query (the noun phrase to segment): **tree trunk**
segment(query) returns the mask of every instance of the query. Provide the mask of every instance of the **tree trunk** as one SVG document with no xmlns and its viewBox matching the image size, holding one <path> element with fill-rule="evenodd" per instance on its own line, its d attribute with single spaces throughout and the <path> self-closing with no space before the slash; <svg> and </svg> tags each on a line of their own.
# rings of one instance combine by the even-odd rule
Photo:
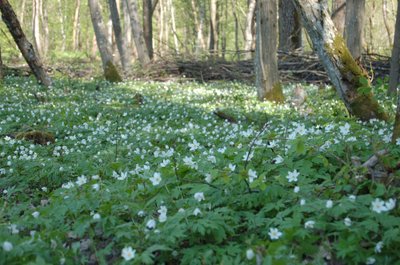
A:
<svg viewBox="0 0 400 265">
<path fill-rule="evenodd" d="M 389 88 L 388 93 L 391 94 L 396 94 L 399 81 L 400 63 L 400 1 L 398 1 L 398 6 L 396 19 L 395 32 L 394 41 L 391 60 L 390 79 L 389 84 Z M 399 105 L 398 107 L 397 114 L 399 111 Z M 399 134 L 400 132 L 400 123 L 399 126 Z"/>
<path fill-rule="evenodd" d="M 237 56 L 237 60 L 240 60 L 239 40 L 239 22 L 237 12 L 237 5 L 236 0 L 231 0 L 232 7 L 234 19 L 235 39 L 234 43 L 235 45 L 235 55 Z"/>
<path fill-rule="evenodd" d="M 365 0 L 347 0 L 346 5 L 346 9 L 345 32 L 345 37 L 348 49 L 353 57 L 357 60 L 361 59 L 363 48 L 363 29 L 365 17 Z"/>
<path fill-rule="evenodd" d="M 248 10 L 246 16 L 245 31 L 244 35 L 245 39 L 244 54 L 244 59 L 252 59 L 252 55 L 253 37 L 254 18 L 256 5 L 256 0 L 250 0 L 248 6 Z"/>
<path fill-rule="evenodd" d="M 26 0 L 23 0 L 21 6 L 21 12 L 19 17 L 20 25 L 22 26 L 24 25 L 24 21 L 26 6 Z"/>
<path fill-rule="evenodd" d="M 362 120 L 369 120 L 375 118 L 383 120 L 387 120 L 388 118 L 374 98 L 371 91 L 358 92 L 358 88 L 365 87 L 364 81 L 369 81 L 368 73 L 358 65 L 351 55 L 343 39 L 336 29 L 328 13 L 327 6 L 319 4 L 317 0 L 293 0 L 299 13 L 301 14 L 304 25 L 312 41 L 314 47 L 331 81 L 344 103 L 350 114 L 355 116 Z"/>
<path fill-rule="evenodd" d="M 398 138 L 400 138 L 400 93 L 397 97 L 397 104 L 396 115 L 395 120 L 394 127 L 392 135 L 392 143 L 396 143 Z"/>
<path fill-rule="evenodd" d="M 346 13 L 346 0 L 333 0 L 332 3 L 332 12 L 331 16 L 334 24 L 339 33 L 343 36 L 344 32 L 345 23 Z"/>
<path fill-rule="evenodd" d="M 152 11 L 153 9 L 152 4 L 152 0 L 143 0 L 143 30 L 145 42 L 147 47 L 148 53 L 150 59 L 153 59 L 153 43 L 152 38 L 153 38 L 152 17 Z"/>
<path fill-rule="evenodd" d="M 173 6 L 172 0 L 168 0 L 168 5 L 170 8 L 171 20 L 171 24 L 173 33 L 174 41 L 175 53 L 178 54 L 180 53 L 179 43 L 176 26 L 175 15 L 174 4 Z"/>
<path fill-rule="evenodd" d="M 383 19 L 385 27 L 388 37 L 388 43 L 392 43 L 392 35 L 389 24 L 387 14 L 387 0 L 383 0 L 382 3 L 382 7 Z"/>
<path fill-rule="evenodd" d="M 42 44 L 40 30 L 40 0 L 33 0 L 32 3 L 33 4 L 32 11 L 32 30 L 35 50 L 37 51 L 39 57 L 42 57 L 43 53 L 42 48 Z"/>
<path fill-rule="evenodd" d="M 302 48 L 302 40 L 301 19 L 296 10 L 291 0 L 280 0 L 279 3 L 279 49 L 286 52 L 291 51 Z"/>
<path fill-rule="evenodd" d="M 39 83 L 47 87 L 51 86 L 51 80 L 45 71 L 40 60 L 36 55 L 32 45 L 27 39 L 20 25 L 16 15 L 14 11 L 8 1 L 9 0 L 0 0 L 0 10 L 2 14 L 2 18 L 8 28 L 30 68 L 37 79 Z"/>
<path fill-rule="evenodd" d="M 43 31 L 43 58 L 46 58 L 48 52 L 49 46 L 49 32 L 48 19 L 48 15 L 47 11 L 48 3 L 46 2 L 44 3 L 45 0 L 41 0 L 40 3 L 40 15 L 41 23 Z M 43 4 L 46 7 L 44 8 L 43 9 Z"/>
<path fill-rule="evenodd" d="M 73 46 L 73 50 L 76 51 L 79 49 L 80 37 L 79 39 L 80 31 L 80 8 L 81 4 L 80 0 L 76 0 L 76 5 L 74 14 L 73 29 L 72 38 Z"/>
<path fill-rule="evenodd" d="M 128 47 L 122 35 L 121 24 L 118 10 L 116 0 L 108 0 L 112 22 L 113 27 L 117 46 L 120 57 L 121 64 L 124 72 L 127 72 L 129 68 L 130 61 L 129 60 L 129 56 L 127 51 L 127 47 Z"/>
<path fill-rule="evenodd" d="M 270 101 L 283 102 L 284 98 L 281 85 L 279 79 L 277 58 L 278 20 L 278 5 L 277 0 L 258 0 L 257 5 L 256 39 L 256 52 L 255 61 L 256 83 L 259 100 L 266 100 Z"/>
<path fill-rule="evenodd" d="M 138 14 L 135 0 L 126 0 L 127 5 L 129 13 L 131 23 L 132 33 L 134 40 L 136 48 L 138 58 L 143 67 L 145 67 L 149 64 L 150 60 L 150 59 L 146 44 L 144 39 L 142 27 L 140 26 Z"/>
<path fill-rule="evenodd" d="M 66 48 L 66 39 L 65 24 L 65 20 L 63 11 L 62 6 L 61 0 L 58 0 L 58 14 L 61 26 L 61 32 L 62 42 L 61 51 L 64 52 Z"/>
<path fill-rule="evenodd" d="M 2 82 L 4 74 L 3 73 L 3 65 L 2 58 L 1 49 L 1 45 L 0 48 L 0 83 Z"/>
<path fill-rule="evenodd" d="M 374 21 L 376 6 L 374 1 L 370 4 L 372 4 L 371 14 L 368 18 L 369 22 L 369 36 L 367 44 L 367 53 L 372 53 L 370 52 L 374 51 L 374 36 L 373 32 L 374 28 Z"/>
<path fill-rule="evenodd" d="M 211 0 L 210 7 L 210 18 L 209 47 L 210 54 L 216 55 L 215 54 L 217 53 L 218 49 L 218 5 L 217 0 Z"/>
<path fill-rule="evenodd" d="M 118 82 L 123 81 L 117 70 L 112 60 L 111 48 L 109 44 L 107 39 L 106 30 L 97 0 L 88 0 L 89 8 L 92 22 L 96 38 L 97 47 L 98 47 L 101 57 L 104 74 L 105 79 L 112 82 Z"/>
</svg>

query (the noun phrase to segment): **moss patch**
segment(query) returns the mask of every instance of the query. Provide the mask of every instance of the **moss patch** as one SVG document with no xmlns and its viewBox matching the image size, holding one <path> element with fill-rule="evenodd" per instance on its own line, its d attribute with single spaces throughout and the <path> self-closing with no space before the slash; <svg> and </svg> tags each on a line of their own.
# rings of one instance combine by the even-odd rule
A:
<svg viewBox="0 0 400 265">
<path fill-rule="evenodd" d="M 388 116 L 379 104 L 376 99 L 373 98 L 372 94 L 367 94 L 369 95 L 361 95 L 356 98 L 351 102 L 350 106 L 352 114 L 353 115 L 359 118 L 364 121 L 367 121 L 374 118 L 387 121 L 388 120 Z"/>
<path fill-rule="evenodd" d="M 53 143 L 55 142 L 55 138 L 54 135 L 48 132 L 36 131 L 35 129 L 34 131 L 22 132 L 16 134 L 15 137 L 17 139 L 26 140 L 31 141 L 36 144 L 47 145 L 47 143 Z"/>
<path fill-rule="evenodd" d="M 265 100 L 269 101 L 273 101 L 279 103 L 285 102 L 284 101 L 284 97 L 282 87 L 280 82 L 278 82 L 274 84 L 272 90 L 267 92 L 265 96 Z"/>
<path fill-rule="evenodd" d="M 104 76 L 107 81 L 114 82 L 122 82 L 122 78 L 118 72 L 118 71 L 114 64 L 110 61 L 108 61 L 105 67 L 104 74 Z"/>
</svg>

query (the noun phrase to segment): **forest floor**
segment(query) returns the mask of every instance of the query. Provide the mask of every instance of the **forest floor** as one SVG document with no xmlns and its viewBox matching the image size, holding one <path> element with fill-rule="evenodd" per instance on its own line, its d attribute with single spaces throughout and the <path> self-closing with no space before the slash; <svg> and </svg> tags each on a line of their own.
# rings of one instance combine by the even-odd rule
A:
<svg viewBox="0 0 400 265">
<path fill-rule="evenodd" d="M 51 89 L 45 90 L 28 77 L 7 76 L 0 91 L 0 264 L 142 264 L 400 264 L 400 211 L 396 199 L 400 196 L 398 162 L 400 158 L 400 142 L 390 144 L 392 124 L 379 121 L 360 122 L 350 117 L 332 89 L 313 85 L 303 85 L 308 95 L 304 103 L 294 104 L 294 84 L 285 85 L 286 103 L 280 105 L 256 100 L 255 88 L 240 82 L 173 82 L 133 81 L 114 84 L 97 80 L 56 78 Z M 385 97 L 386 84 L 382 82 L 374 87 L 374 92 L 393 120 L 394 99 Z"/>
</svg>

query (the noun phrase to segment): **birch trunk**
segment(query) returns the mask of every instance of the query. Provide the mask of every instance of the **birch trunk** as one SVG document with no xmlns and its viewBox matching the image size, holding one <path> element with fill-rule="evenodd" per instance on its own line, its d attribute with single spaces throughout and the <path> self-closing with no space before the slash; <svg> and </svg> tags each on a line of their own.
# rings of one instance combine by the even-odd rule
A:
<svg viewBox="0 0 400 265">
<path fill-rule="evenodd" d="M 302 48 L 302 39 L 301 20 L 291 0 L 279 0 L 279 49 L 286 52 L 291 51 Z"/>
<path fill-rule="evenodd" d="M 375 118 L 383 120 L 387 120 L 388 118 L 381 108 L 371 92 L 359 93 L 358 88 L 364 86 L 360 81 L 369 79 L 367 72 L 358 65 L 351 55 L 343 39 L 334 26 L 327 9 L 327 6 L 320 4 L 318 0 L 293 0 L 297 9 L 303 18 L 303 23 L 312 41 L 314 47 L 332 83 L 345 105 L 350 114 L 362 120 L 369 120 Z"/>
<path fill-rule="evenodd" d="M 253 38 L 254 17 L 255 13 L 256 4 L 256 0 L 250 0 L 248 6 L 248 10 L 246 16 L 246 23 L 244 36 L 245 38 L 244 55 L 244 59 L 250 59 L 252 58 L 252 54 Z"/>
<path fill-rule="evenodd" d="M 2 18 L 7 26 L 17 45 L 20 50 L 33 73 L 37 79 L 39 83 L 47 87 L 51 86 L 52 81 L 45 71 L 41 62 L 38 56 L 36 56 L 33 46 L 27 39 L 20 25 L 16 15 L 14 11 L 8 1 L 9 0 L 0 0 L 0 10 L 2 14 Z"/>
<path fill-rule="evenodd" d="M 73 29 L 72 38 L 73 46 L 73 50 L 76 51 L 79 49 L 80 37 L 79 39 L 80 31 L 80 8 L 81 4 L 80 0 L 76 0 L 76 5 L 74 14 Z"/>
<path fill-rule="evenodd" d="M 216 54 L 218 50 L 218 5 L 217 0 L 211 0 L 210 7 L 210 23 L 209 42 L 209 48 L 210 54 Z"/>
<path fill-rule="evenodd" d="M 140 26 L 138 14 L 135 0 L 126 0 L 127 5 L 129 13 L 132 31 L 133 38 L 134 40 L 138 58 L 143 67 L 145 67 L 150 63 L 150 59 L 144 38 L 143 33 L 142 27 Z"/>
<path fill-rule="evenodd" d="M 112 82 L 118 82 L 123 81 L 117 70 L 112 60 L 111 48 L 109 44 L 107 39 L 106 30 L 97 0 L 88 0 L 89 8 L 92 22 L 95 34 L 97 46 L 99 50 L 102 62 L 104 74 L 105 79 Z"/>
<path fill-rule="evenodd" d="M 396 94 L 397 90 L 397 87 L 399 83 L 400 61 L 400 1 L 398 1 L 398 6 L 396 19 L 395 32 L 394 41 L 391 59 L 391 64 L 390 75 L 389 88 L 388 93 L 391 94 Z M 400 110 L 400 106 L 398 105 L 397 114 Z M 400 123 L 399 126 L 399 134 L 400 132 Z"/>
<path fill-rule="evenodd" d="M 111 18 L 115 36 L 115 38 L 118 50 L 120 57 L 121 64 L 124 72 L 128 72 L 130 62 L 128 52 L 127 50 L 128 46 L 125 41 L 125 40 L 122 35 L 121 25 L 120 18 L 117 5 L 116 0 L 108 0 L 110 11 Z"/>
<path fill-rule="evenodd" d="M 168 0 L 169 2 L 170 11 L 171 15 L 171 24 L 173 33 L 174 41 L 175 53 L 178 54 L 180 53 L 179 42 L 177 34 L 176 24 L 175 17 L 175 11 L 174 6 L 172 2 L 172 0 Z"/>
<path fill-rule="evenodd" d="M 259 100 L 263 100 L 279 102 L 283 102 L 284 99 L 281 85 L 279 79 L 277 57 L 278 25 L 278 5 L 277 0 L 258 0 L 257 4 L 256 43 L 255 72 L 256 70 L 256 83 Z"/>
<path fill-rule="evenodd" d="M 346 0 L 346 9 L 345 32 L 345 37 L 348 49 L 353 57 L 358 60 L 361 59 L 363 48 L 363 29 L 365 17 L 365 0 Z"/>
</svg>

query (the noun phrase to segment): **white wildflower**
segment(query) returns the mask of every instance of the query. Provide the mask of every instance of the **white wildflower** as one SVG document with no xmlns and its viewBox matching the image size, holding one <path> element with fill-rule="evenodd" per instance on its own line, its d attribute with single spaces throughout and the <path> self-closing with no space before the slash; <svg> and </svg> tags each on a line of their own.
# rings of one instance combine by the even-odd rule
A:
<svg viewBox="0 0 400 265">
<path fill-rule="evenodd" d="M 255 171 L 251 169 L 248 170 L 249 183 L 252 183 L 254 180 L 255 179 L 258 177 L 256 171 Z"/>
<path fill-rule="evenodd" d="M 121 256 L 125 259 L 123 260 L 128 261 L 134 258 L 135 258 L 135 256 L 136 250 L 132 249 L 132 247 L 128 246 L 130 247 L 125 247 L 122 249 Z"/>
<path fill-rule="evenodd" d="M 11 242 L 6 241 L 4 242 L 3 242 L 2 246 L 4 251 L 8 252 L 12 250 L 13 248 L 13 246 Z"/>
<path fill-rule="evenodd" d="M 152 228 L 153 230 L 156 226 L 156 221 L 153 219 L 149 220 L 146 224 L 146 227 L 151 230 Z"/>
<path fill-rule="evenodd" d="M 200 201 L 205 200 L 204 193 L 202 192 L 198 192 L 194 194 L 194 197 L 197 201 L 202 202 Z"/>
<path fill-rule="evenodd" d="M 298 176 L 301 174 L 296 170 L 292 171 L 287 173 L 289 174 L 285 177 L 288 179 L 288 182 L 297 182 L 298 180 Z"/>
<path fill-rule="evenodd" d="M 347 216 L 344 220 L 344 221 L 345 226 L 349 226 L 348 227 L 352 225 L 352 220 L 348 217 Z"/>
<path fill-rule="evenodd" d="M 382 200 L 378 198 L 377 198 L 371 203 L 372 205 L 372 210 L 378 213 L 380 213 L 386 211 L 387 211 L 387 209 L 385 205 L 385 202 Z"/>
<path fill-rule="evenodd" d="M 252 260 L 254 258 L 255 254 L 253 250 L 252 249 L 248 249 L 246 252 L 246 257 L 248 260 Z"/>
<path fill-rule="evenodd" d="M 270 228 L 268 234 L 270 236 L 271 240 L 275 240 L 280 238 L 282 235 L 282 233 L 276 228 Z"/>
<path fill-rule="evenodd" d="M 148 179 L 152 182 L 153 187 L 154 186 L 159 185 L 159 184 L 161 181 L 162 180 L 161 175 L 159 172 L 156 172 L 152 175 L 154 176 Z"/>
<path fill-rule="evenodd" d="M 304 226 L 306 229 L 310 228 L 310 229 L 314 228 L 315 222 L 316 221 L 310 220 L 308 221 L 306 221 L 304 225 Z"/>
</svg>

